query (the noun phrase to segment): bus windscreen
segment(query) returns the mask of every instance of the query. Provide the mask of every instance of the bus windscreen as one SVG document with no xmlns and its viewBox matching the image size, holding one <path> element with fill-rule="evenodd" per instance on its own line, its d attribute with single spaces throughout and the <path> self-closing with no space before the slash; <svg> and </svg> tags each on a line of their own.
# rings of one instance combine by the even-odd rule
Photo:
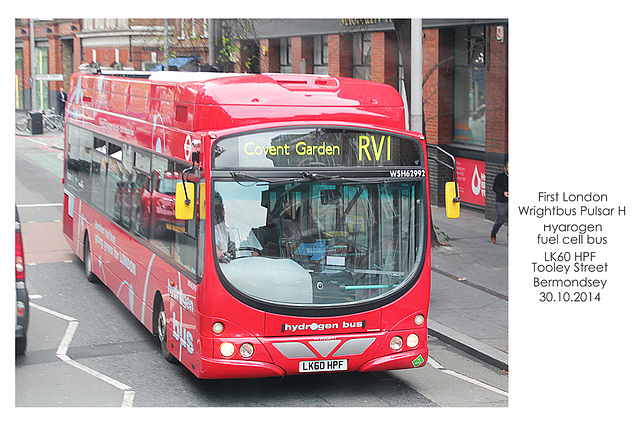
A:
<svg viewBox="0 0 640 427">
<path fill-rule="evenodd" d="M 401 288 L 411 285 L 422 261 L 424 231 L 423 180 L 385 183 L 348 184 L 325 182 L 310 182 L 293 184 L 256 182 L 219 182 L 215 184 L 214 213 L 216 251 L 221 272 L 231 286 L 242 293 L 267 303 L 290 305 L 333 305 L 352 304 L 388 296 Z"/>
</svg>

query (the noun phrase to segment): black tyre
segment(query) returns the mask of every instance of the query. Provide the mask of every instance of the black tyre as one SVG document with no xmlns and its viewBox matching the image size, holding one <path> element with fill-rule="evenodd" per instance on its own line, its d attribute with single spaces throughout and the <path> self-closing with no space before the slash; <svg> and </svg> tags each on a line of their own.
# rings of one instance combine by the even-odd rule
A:
<svg viewBox="0 0 640 427">
<path fill-rule="evenodd" d="M 160 345 L 163 357 L 168 361 L 172 363 L 176 363 L 177 361 L 175 357 L 170 353 L 167 347 L 167 338 L 168 334 L 167 327 L 167 320 L 163 302 L 161 300 L 158 307 L 156 322 L 156 334 L 158 338 Z"/>
<path fill-rule="evenodd" d="M 84 244 L 84 270 L 86 278 L 89 282 L 96 283 L 98 280 L 97 276 L 93 273 L 91 253 L 90 242 L 88 235 L 85 235 Z"/>
<path fill-rule="evenodd" d="M 25 353 L 27 344 L 27 338 L 25 337 L 19 337 L 21 338 L 16 338 L 16 343 L 15 341 L 16 349 L 16 354 L 21 355 Z"/>
</svg>

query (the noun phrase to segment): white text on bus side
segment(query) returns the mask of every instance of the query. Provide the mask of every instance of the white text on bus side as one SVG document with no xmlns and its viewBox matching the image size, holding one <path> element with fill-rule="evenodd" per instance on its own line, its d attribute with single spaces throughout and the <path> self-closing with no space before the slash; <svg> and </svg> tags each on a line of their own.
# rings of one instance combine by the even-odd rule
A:
<svg viewBox="0 0 640 427">
<path fill-rule="evenodd" d="M 193 343 L 193 337 L 192 333 L 183 326 L 181 322 L 177 320 L 175 316 L 175 312 L 173 312 L 173 336 L 175 340 L 179 342 L 181 346 L 185 348 L 189 353 L 189 354 L 193 354 L 194 350 Z"/>
</svg>

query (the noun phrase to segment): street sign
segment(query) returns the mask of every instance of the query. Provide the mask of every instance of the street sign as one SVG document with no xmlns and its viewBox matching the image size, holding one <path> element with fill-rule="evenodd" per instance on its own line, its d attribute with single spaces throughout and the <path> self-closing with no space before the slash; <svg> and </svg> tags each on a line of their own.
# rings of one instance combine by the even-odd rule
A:
<svg viewBox="0 0 640 427">
<path fill-rule="evenodd" d="M 503 43 L 504 41 L 504 26 L 497 26 L 496 29 L 496 38 L 498 42 Z"/>
<path fill-rule="evenodd" d="M 63 81 L 63 75 L 61 74 L 37 74 L 34 76 L 35 80 L 44 81 Z"/>
</svg>

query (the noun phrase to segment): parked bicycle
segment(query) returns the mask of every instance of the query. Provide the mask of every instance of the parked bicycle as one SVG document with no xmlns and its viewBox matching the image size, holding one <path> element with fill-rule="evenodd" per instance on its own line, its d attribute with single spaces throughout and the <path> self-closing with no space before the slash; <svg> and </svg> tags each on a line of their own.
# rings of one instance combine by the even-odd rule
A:
<svg viewBox="0 0 640 427">
<path fill-rule="evenodd" d="M 43 124 L 46 130 L 53 131 L 62 131 L 64 128 L 64 118 L 56 112 L 53 108 L 49 108 L 43 112 Z"/>
<path fill-rule="evenodd" d="M 31 117 L 28 115 L 22 117 L 17 120 L 15 124 L 16 130 L 23 132 L 31 132 Z"/>
<path fill-rule="evenodd" d="M 43 127 L 45 131 L 63 131 L 64 127 L 64 119 L 61 115 L 57 114 L 53 107 L 43 111 L 42 112 Z M 31 132 L 32 128 L 32 122 L 31 115 L 25 115 L 16 121 L 15 126 L 17 131 L 26 132 Z"/>
</svg>

